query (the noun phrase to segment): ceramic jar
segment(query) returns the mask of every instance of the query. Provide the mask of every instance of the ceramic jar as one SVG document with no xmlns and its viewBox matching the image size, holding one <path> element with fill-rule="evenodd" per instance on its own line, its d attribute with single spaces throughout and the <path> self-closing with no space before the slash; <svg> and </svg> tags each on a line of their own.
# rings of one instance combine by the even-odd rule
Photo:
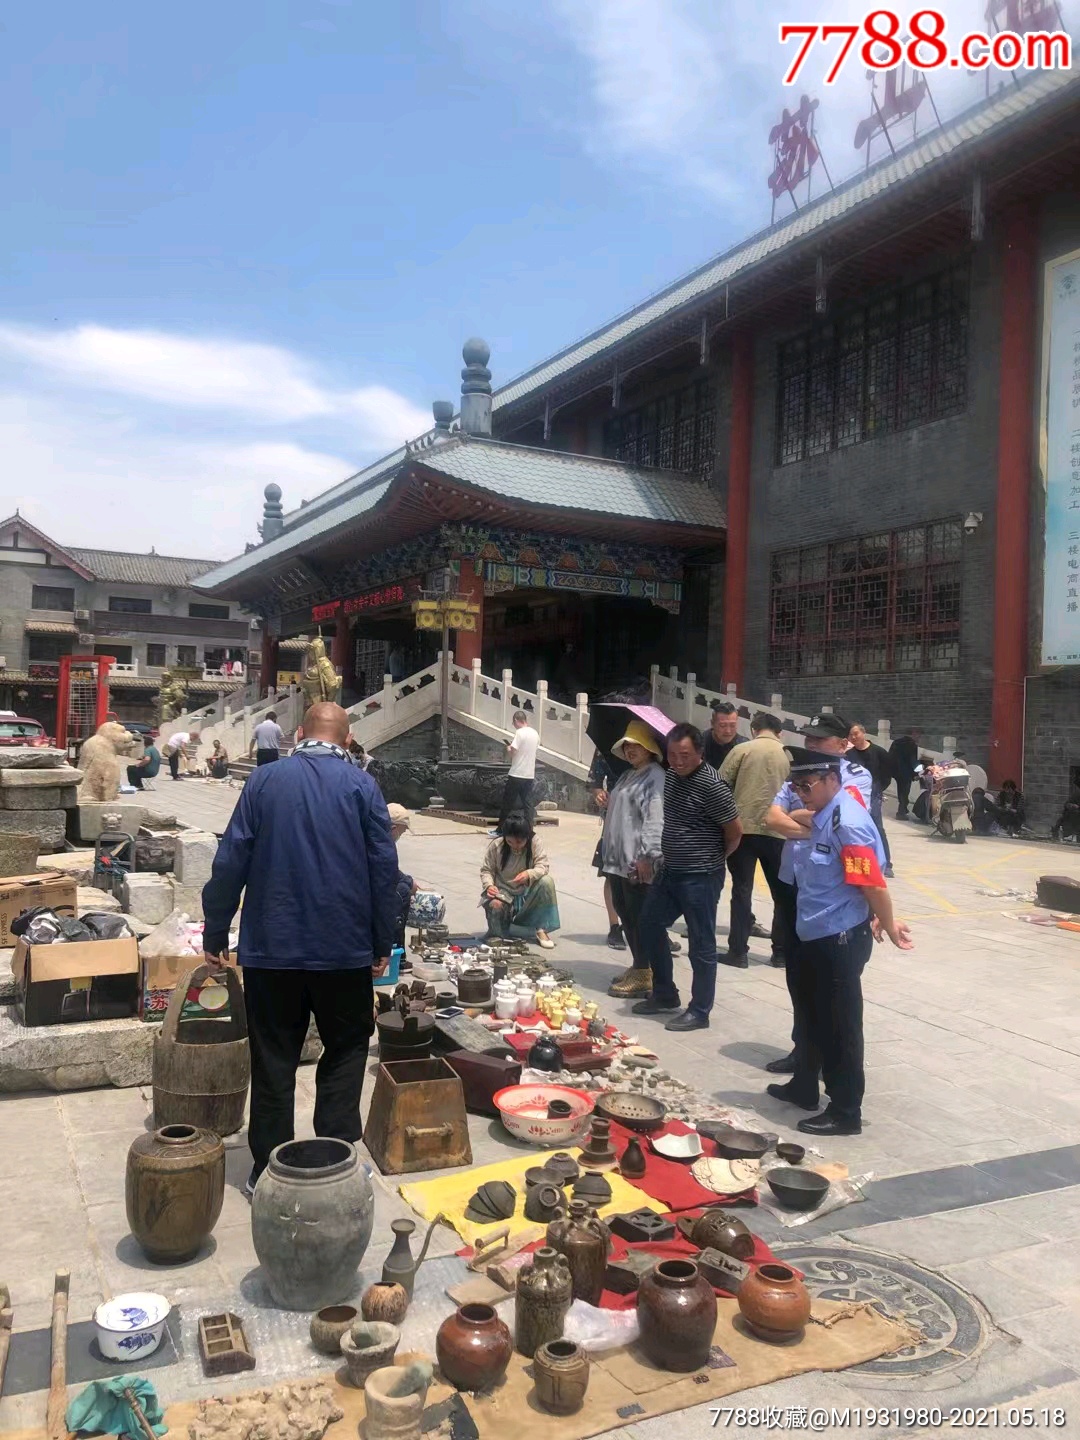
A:
<svg viewBox="0 0 1080 1440">
<path fill-rule="evenodd" d="M 530 1048 L 527 1058 L 527 1066 L 531 1069 L 556 1073 L 562 1070 L 562 1051 L 551 1034 L 541 1034 Z"/>
<path fill-rule="evenodd" d="M 322 1354 L 330 1356 L 338 1356 L 341 1352 L 341 1341 L 359 1317 L 356 1309 L 351 1306 L 344 1305 L 327 1307 L 319 1311 L 312 1317 L 309 1327 L 309 1335 L 314 1348 Z"/>
<path fill-rule="evenodd" d="M 514 983 L 508 979 L 497 981 L 494 987 L 495 1005 L 495 1014 L 497 1018 L 507 1020 L 515 1018 L 518 1012 L 517 992 Z"/>
<path fill-rule="evenodd" d="M 649 1359 L 661 1368 L 676 1372 L 689 1372 L 703 1367 L 707 1362 L 713 1341 L 718 1312 L 715 1293 L 693 1262 L 686 1260 L 663 1261 L 642 1278 L 639 1288 L 637 1307 L 640 1329 L 640 1342 Z"/>
<path fill-rule="evenodd" d="M 519 981 L 516 987 L 517 1013 L 519 1017 L 530 1017 L 535 1013 L 536 1005 L 536 990 L 526 981 Z"/>
<path fill-rule="evenodd" d="M 484 1005 L 490 1002 L 492 995 L 492 976 L 485 968 L 466 968 L 459 973 L 457 983 L 457 998 L 462 1005 Z"/>
<path fill-rule="evenodd" d="M 610 1240 L 608 1230 L 583 1200 L 571 1200 L 568 1216 L 555 1219 L 547 1228 L 547 1244 L 566 1257 L 571 1274 L 573 1298 L 583 1300 L 595 1306 L 599 1304 L 602 1293 Z"/>
<path fill-rule="evenodd" d="M 742 1318 L 753 1333 L 762 1339 L 775 1342 L 790 1340 L 801 1334 L 810 1316 L 811 1302 L 805 1283 L 788 1267 L 778 1263 L 768 1263 L 751 1270 L 740 1286 L 737 1298 Z"/>
<path fill-rule="evenodd" d="M 252 1203 L 252 1238 L 273 1299 L 281 1308 L 312 1311 L 347 1300 L 356 1286 L 358 1268 L 370 1240 L 374 1213 L 372 1186 L 351 1143 L 329 1137 L 289 1142 L 275 1148 L 256 1188 Z"/>
<path fill-rule="evenodd" d="M 473 1391 L 489 1389 L 501 1379 L 505 1372 L 513 1351 L 513 1344 L 508 1327 L 498 1316 L 492 1306 L 483 1304 L 465 1304 L 443 1322 L 436 1335 L 436 1354 L 440 1370 L 444 1378 L 457 1389 Z"/>
<path fill-rule="evenodd" d="M 537 1401 L 542 1408 L 553 1414 L 565 1415 L 574 1413 L 581 1408 L 588 1385 L 590 1367 L 588 1354 L 581 1346 L 573 1342 L 559 1339 L 545 1344 L 536 1351 L 533 1362 L 533 1371 Z"/>
<path fill-rule="evenodd" d="M 180 1263 L 194 1257 L 211 1233 L 222 1211 L 225 1179 L 225 1148 L 218 1134 L 177 1123 L 136 1138 L 128 1151 L 125 1192 L 128 1226 L 148 1258 L 158 1263 Z"/>
<path fill-rule="evenodd" d="M 519 1354 L 531 1359 L 542 1345 L 561 1339 L 566 1315 L 573 1298 L 573 1282 L 566 1257 L 547 1245 L 535 1251 L 532 1263 L 518 1271 L 515 1301 L 515 1346 Z"/>
<path fill-rule="evenodd" d="M 366 1290 L 361 1298 L 361 1314 L 365 1322 L 381 1322 L 399 1326 L 404 1320 L 409 1304 L 409 1296 L 403 1286 L 397 1283 L 387 1283 L 379 1281 L 373 1284 Z"/>
<path fill-rule="evenodd" d="M 365 1417 L 361 1432 L 364 1440 L 420 1440 L 422 1417 L 428 1389 L 432 1378 L 432 1367 L 424 1362 L 415 1362 L 407 1366 L 392 1365 L 373 1371 L 364 1383 Z"/>
<path fill-rule="evenodd" d="M 735 1216 L 722 1210 L 707 1210 L 698 1218 L 688 1222 L 688 1238 L 700 1249 L 714 1248 L 729 1256 L 744 1261 L 751 1259 L 755 1251 L 754 1237 L 744 1223 Z"/>
</svg>

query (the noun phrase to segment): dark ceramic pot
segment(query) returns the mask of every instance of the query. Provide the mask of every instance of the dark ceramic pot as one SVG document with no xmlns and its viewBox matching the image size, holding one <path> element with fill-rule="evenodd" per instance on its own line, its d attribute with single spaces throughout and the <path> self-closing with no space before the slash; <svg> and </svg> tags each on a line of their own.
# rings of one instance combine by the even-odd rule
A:
<svg viewBox="0 0 1080 1440">
<path fill-rule="evenodd" d="M 551 1413 L 563 1415 L 575 1413 L 582 1406 L 588 1385 L 590 1367 L 588 1353 L 580 1346 L 567 1340 L 556 1340 L 540 1347 L 536 1352 L 533 1363 L 533 1370 L 537 1400 L 541 1407 Z"/>
<path fill-rule="evenodd" d="M 518 1353 L 531 1360 L 538 1349 L 547 1342 L 562 1339 L 565 1317 L 573 1298 L 573 1282 L 566 1258 L 549 1246 L 536 1250 L 532 1265 L 527 1265 L 518 1272 L 515 1303 L 515 1343 Z"/>
<path fill-rule="evenodd" d="M 490 1305 L 468 1304 L 462 1306 L 442 1323 L 436 1337 L 436 1355 L 443 1378 L 459 1390 L 477 1391 L 489 1389 L 503 1377 L 513 1351 L 513 1344 L 509 1330 Z"/>
<path fill-rule="evenodd" d="M 138 1136 L 128 1151 L 125 1192 L 128 1224 L 138 1243 L 151 1260 L 161 1264 L 182 1262 L 195 1256 L 216 1225 L 223 1205 L 225 1177 L 225 1150 L 219 1135 L 187 1125 L 169 1125 L 152 1133 Z"/>
<path fill-rule="evenodd" d="M 553 1073 L 561 1071 L 563 1067 L 562 1050 L 551 1035 L 541 1035 L 529 1050 L 527 1060 L 528 1068 Z"/>
<path fill-rule="evenodd" d="M 651 1362 L 664 1369 L 676 1372 L 689 1372 L 703 1367 L 708 1360 L 717 1321 L 717 1304 L 714 1291 L 693 1262 L 686 1260 L 663 1261 L 643 1278 L 639 1287 L 637 1305 L 641 1344 Z"/>
<path fill-rule="evenodd" d="M 547 1243 L 567 1258 L 573 1283 L 573 1296 L 595 1306 L 599 1304 L 603 1289 L 610 1235 L 606 1228 L 583 1200 L 572 1200 L 569 1216 L 554 1220 L 547 1228 Z"/>
<path fill-rule="evenodd" d="M 640 1142 L 635 1135 L 628 1143 L 619 1162 L 619 1169 L 622 1175 L 629 1179 L 637 1179 L 643 1177 L 646 1171 L 646 1158 Z"/>
<path fill-rule="evenodd" d="M 805 1283 L 788 1267 L 777 1263 L 767 1263 L 752 1271 L 741 1284 L 737 1297 L 742 1318 L 755 1335 L 768 1341 L 781 1342 L 792 1340 L 801 1334 L 810 1316 L 811 1302 Z"/>
</svg>

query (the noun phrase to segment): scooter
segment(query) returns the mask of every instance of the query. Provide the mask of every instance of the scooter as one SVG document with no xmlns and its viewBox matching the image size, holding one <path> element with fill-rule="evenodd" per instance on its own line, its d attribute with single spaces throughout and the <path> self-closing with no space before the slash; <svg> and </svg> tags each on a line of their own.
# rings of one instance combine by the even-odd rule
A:
<svg viewBox="0 0 1080 1440">
<path fill-rule="evenodd" d="M 935 832 L 946 839 L 953 839 L 958 843 L 965 843 L 968 834 L 972 829 L 972 804 L 969 787 L 970 779 L 968 771 L 961 766 L 949 765 L 941 775 L 935 776 L 931 801 L 935 819 Z"/>
</svg>

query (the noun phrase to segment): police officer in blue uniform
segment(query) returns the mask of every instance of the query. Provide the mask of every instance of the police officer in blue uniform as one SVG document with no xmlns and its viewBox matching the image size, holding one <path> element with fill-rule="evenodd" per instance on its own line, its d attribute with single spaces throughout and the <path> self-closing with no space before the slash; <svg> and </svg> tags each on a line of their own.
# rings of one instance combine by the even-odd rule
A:
<svg viewBox="0 0 1080 1440">
<path fill-rule="evenodd" d="M 786 1087 L 769 1087 L 771 1092 L 807 1110 L 817 1109 L 819 1071 L 830 1101 L 825 1111 L 799 1122 L 798 1130 L 814 1135 L 855 1135 L 861 1133 L 861 1108 L 864 1085 L 861 975 L 876 940 L 887 936 L 899 949 L 913 949 L 909 928 L 896 920 L 882 871 L 885 858 L 878 830 L 866 806 L 845 787 L 841 755 L 808 749 L 793 750 L 790 784 L 812 819 L 794 854 L 797 942 L 789 969 L 794 1004 L 801 1023 L 794 1077 Z"/>
<path fill-rule="evenodd" d="M 777 940 L 786 958 L 795 949 L 796 903 L 794 862 L 800 845 L 804 843 L 809 816 L 802 800 L 796 793 L 789 778 L 776 797 L 766 817 L 766 824 L 785 839 L 779 874 L 780 881 L 778 906 L 780 923 Z M 826 712 L 815 717 L 797 733 L 806 739 L 807 750 L 837 755 L 841 760 L 841 783 L 854 794 L 858 794 L 869 810 L 872 793 L 872 776 L 868 770 L 851 759 L 846 722 L 840 717 Z M 795 1073 L 800 1024 L 800 1016 L 796 1007 L 790 966 L 784 965 L 793 1009 L 793 1048 L 789 1055 L 768 1063 L 765 1068 L 771 1073 L 789 1075 Z M 780 1086 L 769 1091 L 783 1099 Z"/>
</svg>

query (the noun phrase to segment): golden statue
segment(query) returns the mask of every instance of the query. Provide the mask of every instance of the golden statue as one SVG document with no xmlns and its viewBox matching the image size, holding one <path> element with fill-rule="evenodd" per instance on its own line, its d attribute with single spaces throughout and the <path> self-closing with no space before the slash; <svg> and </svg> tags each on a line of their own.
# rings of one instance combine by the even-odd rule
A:
<svg viewBox="0 0 1080 1440">
<path fill-rule="evenodd" d="M 326 701 L 337 703 L 343 683 L 326 654 L 325 643 L 320 635 L 310 642 L 308 653 L 311 663 L 304 673 L 302 681 L 302 690 L 308 706 Z"/>
<path fill-rule="evenodd" d="M 162 675 L 159 691 L 159 701 L 162 721 L 170 721 L 184 712 L 187 706 L 188 698 L 187 686 L 184 680 L 167 671 Z"/>
</svg>

